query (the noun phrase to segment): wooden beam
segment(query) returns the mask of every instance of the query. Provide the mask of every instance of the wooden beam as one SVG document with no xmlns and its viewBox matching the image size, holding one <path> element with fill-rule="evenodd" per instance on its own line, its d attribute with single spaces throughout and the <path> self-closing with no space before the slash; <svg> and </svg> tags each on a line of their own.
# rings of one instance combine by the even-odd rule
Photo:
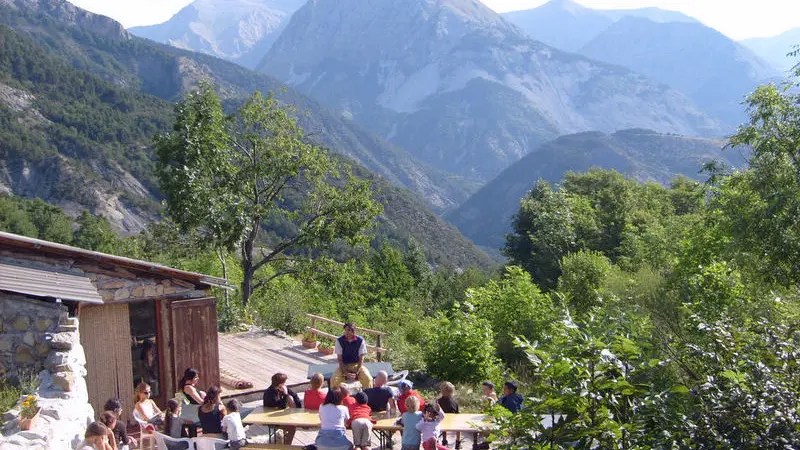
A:
<svg viewBox="0 0 800 450">
<path fill-rule="evenodd" d="M 339 337 L 329 333 L 307 326 L 305 329 L 313 334 L 322 336 L 331 339 L 335 341 Z M 367 344 L 367 350 L 374 351 L 379 354 L 385 352 L 389 351 L 389 349 L 384 348 Z"/>
<path fill-rule="evenodd" d="M 316 320 L 326 323 L 342 326 L 345 324 L 342 322 L 330 319 L 324 317 L 311 314 L 306 314 L 306 317 L 312 319 L 312 326 L 314 325 Z M 366 328 L 356 327 L 356 331 L 378 336 L 388 335 L 389 333 L 368 329 Z"/>
</svg>

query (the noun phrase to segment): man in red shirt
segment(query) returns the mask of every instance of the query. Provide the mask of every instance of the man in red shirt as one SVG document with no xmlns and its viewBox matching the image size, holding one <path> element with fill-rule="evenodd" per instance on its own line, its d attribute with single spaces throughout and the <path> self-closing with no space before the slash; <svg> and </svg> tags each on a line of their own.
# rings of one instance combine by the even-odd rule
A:
<svg viewBox="0 0 800 450">
<path fill-rule="evenodd" d="M 398 411 L 399 410 L 401 414 L 407 411 L 405 403 L 407 398 L 411 396 L 418 397 L 420 404 L 419 411 L 423 410 L 425 402 L 421 395 L 417 391 L 413 390 L 413 383 L 408 380 L 403 380 L 399 382 L 399 386 L 400 394 L 397 400 Z"/>
</svg>

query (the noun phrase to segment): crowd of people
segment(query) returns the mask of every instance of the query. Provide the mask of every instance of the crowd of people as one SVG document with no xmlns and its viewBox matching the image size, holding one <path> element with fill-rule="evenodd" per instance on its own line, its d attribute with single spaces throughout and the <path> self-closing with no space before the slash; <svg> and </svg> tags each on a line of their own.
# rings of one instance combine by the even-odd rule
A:
<svg viewBox="0 0 800 450">
<path fill-rule="evenodd" d="M 455 398 L 455 386 L 447 381 L 440 385 L 440 395 L 435 401 L 427 402 L 408 379 L 399 381 L 396 388 L 388 386 L 388 374 L 384 371 L 379 371 L 373 379 L 363 363 L 366 347 L 364 339 L 355 334 L 355 326 L 347 322 L 344 326 L 344 334 L 336 340 L 337 368 L 331 377 L 329 390 L 323 391 L 324 377 L 321 373 L 313 374 L 310 380 L 310 388 L 303 393 L 303 399 L 286 386 L 287 375 L 282 373 L 273 374 L 271 386 L 264 392 L 263 403 L 264 408 L 302 408 L 320 413 L 320 429 L 314 443 L 319 450 L 369 450 L 371 446 L 372 427 L 375 422 L 372 418 L 374 412 L 388 412 L 392 415 L 401 415 L 396 423 L 402 427 L 402 450 L 445 450 L 448 443 L 446 434 L 441 433 L 440 426 L 446 414 L 459 414 L 459 405 Z M 503 395 L 498 397 L 493 383 L 487 381 L 482 384 L 484 406 L 491 407 L 498 404 L 513 412 L 519 411 L 524 399 L 517 391 L 517 384 L 509 380 L 503 387 Z M 293 427 L 283 427 L 283 443 L 291 445 L 297 430 Z M 347 428 L 352 430 L 352 442 L 346 435 Z M 456 448 L 460 448 L 460 436 L 456 434 Z"/>
<path fill-rule="evenodd" d="M 263 395 L 263 407 L 276 409 L 299 408 L 319 412 L 320 428 L 314 444 L 320 450 L 370 450 L 372 446 L 373 413 L 388 412 L 390 416 L 399 416 L 396 423 L 402 427 L 402 450 L 447 450 L 447 434 L 441 432 L 440 425 L 447 414 L 459 414 L 459 405 L 455 398 L 455 386 L 448 382 L 441 383 L 439 397 L 428 403 L 409 380 L 400 380 L 396 386 L 390 386 L 388 374 L 381 370 L 373 378 L 364 364 L 366 345 L 362 337 L 355 334 L 355 326 L 348 322 L 344 327 L 344 333 L 336 342 L 338 367 L 331 377 L 330 390 L 323 389 L 325 378 L 318 372 L 310 378 L 310 387 L 301 397 L 287 386 L 288 375 L 276 372 Z M 199 389 L 200 374 L 194 368 L 187 368 L 178 384 L 178 397 L 168 400 L 163 412 L 152 399 L 152 388 L 147 382 L 140 382 L 135 389 L 133 416 L 147 431 L 159 431 L 172 438 L 195 437 L 200 427 L 204 436 L 225 438 L 229 441 L 229 447 L 235 450 L 247 445 L 239 400 L 233 399 L 223 404 L 219 386 L 211 386 L 205 392 Z M 136 440 L 127 435 L 127 427 L 120 418 L 124 407 L 120 399 L 109 399 L 96 422 L 88 427 L 80 450 L 123 450 L 137 446 Z M 502 396 L 497 395 L 494 384 L 487 381 L 482 384 L 484 406 L 491 407 L 498 404 L 515 413 L 522 408 L 523 398 L 517 391 L 517 385 L 511 381 L 504 383 Z M 284 444 L 292 444 L 297 430 L 293 427 L 282 427 Z M 190 406 L 197 409 L 196 418 L 188 419 L 181 412 Z M 352 442 L 346 435 L 346 429 L 352 430 Z M 456 448 L 460 448 L 460 436 L 456 434 Z"/>
<path fill-rule="evenodd" d="M 229 448 L 236 450 L 246 444 L 245 433 L 240 414 L 241 404 L 237 399 L 231 399 L 223 405 L 221 398 L 222 390 L 217 386 L 212 386 L 206 391 L 198 390 L 199 375 L 198 371 L 188 367 L 179 383 L 179 397 L 167 400 L 165 411 L 161 410 L 151 398 L 153 388 L 143 381 L 135 387 L 133 418 L 149 431 L 159 431 L 172 438 L 197 437 L 198 426 L 202 429 L 204 436 L 226 438 L 229 442 Z M 85 434 L 85 439 L 78 448 L 82 450 L 123 450 L 137 447 L 137 441 L 128 435 L 126 424 L 120 419 L 123 409 L 123 403 L 118 399 L 110 399 L 105 405 L 105 409 L 99 416 L 99 420 L 89 425 Z M 182 414 L 183 405 L 195 405 L 197 409 L 197 421 L 185 418 Z"/>
</svg>

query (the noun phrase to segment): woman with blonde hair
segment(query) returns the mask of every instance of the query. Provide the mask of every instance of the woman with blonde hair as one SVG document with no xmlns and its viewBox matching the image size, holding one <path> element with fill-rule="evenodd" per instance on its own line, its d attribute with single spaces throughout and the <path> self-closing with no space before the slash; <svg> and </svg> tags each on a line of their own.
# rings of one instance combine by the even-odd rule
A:
<svg viewBox="0 0 800 450">
<path fill-rule="evenodd" d="M 150 386 L 146 383 L 142 382 L 137 385 L 135 397 L 135 405 L 134 412 L 138 415 L 140 419 L 155 425 L 161 425 L 164 421 L 163 413 L 150 397 L 152 391 Z"/>
</svg>

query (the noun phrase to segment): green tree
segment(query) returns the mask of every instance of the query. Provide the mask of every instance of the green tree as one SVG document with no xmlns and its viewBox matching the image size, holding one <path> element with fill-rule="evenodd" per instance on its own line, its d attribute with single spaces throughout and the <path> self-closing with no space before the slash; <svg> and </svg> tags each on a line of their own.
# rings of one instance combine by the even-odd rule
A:
<svg viewBox="0 0 800 450">
<path fill-rule="evenodd" d="M 497 380 L 500 376 L 498 361 L 495 355 L 494 343 L 494 334 L 488 320 L 478 317 L 472 310 L 472 305 L 464 303 L 463 307 L 456 306 L 449 316 L 440 315 L 428 337 L 424 351 L 424 359 L 429 372 L 436 377 L 453 382 L 479 382 L 483 380 Z"/>
<path fill-rule="evenodd" d="M 38 231 L 38 237 L 45 240 L 67 244 L 72 243 L 73 237 L 72 220 L 59 208 L 45 202 L 38 198 L 27 201 L 26 209 L 31 220 Z"/>
<path fill-rule="evenodd" d="M 566 296 L 574 310 L 582 315 L 598 304 L 600 299 L 599 289 L 612 270 L 612 265 L 608 258 L 600 252 L 582 250 L 564 257 L 562 261 L 562 275 L 559 281 L 559 288 Z"/>
<path fill-rule="evenodd" d="M 308 260 L 298 249 L 323 249 L 338 240 L 346 240 L 352 244 L 363 241 L 365 231 L 371 227 L 374 219 L 381 211 L 380 205 L 373 200 L 369 182 L 351 176 L 349 169 L 321 148 L 308 142 L 296 120 L 293 109 L 280 103 L 271 96 L 264 97 L 257 91 L 232 115 L 226 116 L 212 85 L 204 82 L 198 90 L 176 106 L 176 120 L 172 133 L 156 137 L 158 176 L 170 216 L 184 230 L 198 230 L 219 246 L 229 249 L 238 248 L 243 276 L 241 287 L 242 302 L 245 306 L 253 293 L 276 277 L 296 272 L 300 263 Z M 259 248 L 259 235 L 266 222 L 282 225 L 283 232 L 269 248 Z"/>
<path fill-rule="evenodd" d="M 105 253 L 117 254 L 118 250 L 117 245 L 118 238 L 111 228 L 110 223 L 104 218 L 100 216 L 96 216 L 85 210 L 77 219 L 78 229 L 75 231 L 73 244 L 79 247 Z"/>
<path fill-rule="evenodd" d="M 479 316 L 488 319 L 494 333 L 495 347 L 500 357 L 508 364 L 520 361 L 524 356 L 516 344 L 516 337 L 521 336 L 532 341 L 542 342 L 550 339 L 551 329 L 558 316 L 556 309 L 549 296 L 542 293 L 523 269 L 517 266 L 508 266 L 502 280 L 491 280 L 484 286 L 474 288 L 467 290 L 467 296 L 474 305 Z"/>
<path fill-rule="evenodd" d="M 512 222 L 513 233 L 506 235 L 506 244 L 502 253 L 509 258 L 510 264 L 522 266 L 542 288 L 549 289 L 555 286 L 560 274 L 559 261 L 575 248 L 577 239 L 572 209 L 567 195 L 561 191 L 555 191 L 549 183 L 539 180 L 533 189 L 522 199 L 520 209 L 515 215 Z"/>
</svg>

